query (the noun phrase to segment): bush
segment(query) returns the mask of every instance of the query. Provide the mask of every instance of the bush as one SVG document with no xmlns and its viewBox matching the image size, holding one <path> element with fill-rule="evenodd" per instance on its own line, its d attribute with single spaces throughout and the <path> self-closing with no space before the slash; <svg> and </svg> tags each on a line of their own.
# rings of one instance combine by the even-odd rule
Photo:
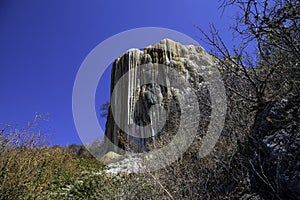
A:
<svg viewBox="0 0 300 200">
<path fill-rule="evenodd" d="M 6 125 L 0 132 L 0 199 L 119 199 L 124 197 L 135 198 L 140 198 L 147 194 L 159 194 L 152 185 L 151 181 L 146 184 L 149 179 L 142 176 L 134 175 L 136 176 L 120 175 L 113 176 L 105 173 L 103 164 L 89 155 L 82 154 L 78 154 L 78 149 L 85 148 L 81 145 L 73 145 L 70 147 L 62 147 L 58 146 L 50 147 L 46 146 L 46 137 L 36 129 L 38 121 L 43 117 L 37 116 L 33 122 L 27 124 L 24 128 L 20 130 L 13 126 Z"/>
<path fill-rule="evenodd" d="M 44 199 L 51 196 L 54 193 L 62 188 L 66 185 L 71 184 L 76 180 L 83 170 L 100 170 L 102 165 L 94 159 L 88 158 L 76 158 L 63 149 L 58 147 L 49 148 L 46 144 L 45 136 L 41 134 L 36 129 L 37 122 L 43 118 L 37 116 L 33 122 L 26 125 L 24 129 L 18 130 L 16 127 L 7 125 L 0 132 L 0 170 L 0 199 Z"/>
</svg>

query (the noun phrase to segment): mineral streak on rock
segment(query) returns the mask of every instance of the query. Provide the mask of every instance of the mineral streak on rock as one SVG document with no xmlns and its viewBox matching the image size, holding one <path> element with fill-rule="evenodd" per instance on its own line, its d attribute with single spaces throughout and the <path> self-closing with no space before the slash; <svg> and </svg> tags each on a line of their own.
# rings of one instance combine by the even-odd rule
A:
<svg viewBox="0 0 300 200">
<path fill-rule="evenodd" d="M 128 82 L 128 88 L 124 88 L 117 96 L 123 99 L 121 104 L 116 105 L 119 115 L 114 117 L 110 109 L 109 109 L 106 126 L 105 136 L 105 141 L 107 150 L 122 153 L 117 146 L 125 150 L 140 152 L 147 150 L 147 144 L 150 143 L 155 146 L 155 143 L 161 132 L 166 132 L 171 131 L 176 132 L 176 120 L 180 115 L 180 111 L 178 103 L 176 99 L 182 88 L 166 87 L 155 83 L 142 85 L 142 87 L 135 87 L 140 84 L 142 79 L 148 76 L 155 78 L 159 72 L 159 67 L 163 66 L 167 66 L 177 70 L 182 77 L 189 82 L 192 87 L 184 89 L 198 91 L 205 86 L 203 79 L 200 75 L 200 71 L 204 68 L 210 67 L 215 61 L 213 57 L 206 52 L 202 47 L 191 45 L 185 46 L 169 39 L 165 39 L 157 43 L 142 50 L 136 49 L 130 49 L 123 55 L 115 60 L 112 67 L 111 78 L 111 85 L 110 94 L 112 94 L 115 86 L 122 76 L 130 70 Z M 160 113 L 153 113 L 149 117 L 149 111 L 152 105 L 159 105 L 165 108 L 168 115 L 166 123 L 163 129 L 160 133 L 151 133 L 151 138 L 136 138 L 123 132 L 115 122 L 114 118 L 118 118 L 123 123 L 131 124 L 135 123 L 141 126 L 146 126 L 154 121 L 161 122 Z M 140 71 L 139 65 L 147 64 L 151 70 L 147 71 Z M 164 81 L 168 87 L 171 77 L 166 76 Z M 125 114 L 131 114 L 135 116 L 131 118 Z M 111 102 L 111 105 L 115 105 L 117 102 Z M 142 137 L 144 133 L 139 133 Z"/>
</svg>

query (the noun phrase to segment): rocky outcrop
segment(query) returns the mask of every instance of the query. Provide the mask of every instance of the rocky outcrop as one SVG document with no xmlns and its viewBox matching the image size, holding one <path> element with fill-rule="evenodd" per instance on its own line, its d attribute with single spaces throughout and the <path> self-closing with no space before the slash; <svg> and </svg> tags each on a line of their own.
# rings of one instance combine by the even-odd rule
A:
<svg viewBox="0 0 300 200">
<path fill-rule="evenodd" d="M 101 157 L 100 162 L 103 162 L 101 163 L 108 165 L 106 164 L 110 164 L 118 161 L 124 158 L 123 156 L 111 151 L 107 152 L 104 156 Z"/>
<path fill-rule="evenodd" d="M 163 76 L 162 65 L 176 70 L 182 78 L 190 83 L 191 88 L 185 88 L 185 91 L 191 90 L 196 91 L 196 94 L 206 100 L 202 100 L 203 104 L 209 104 L 207 96 L 208 93 L 200 73 L 201 67 L 210 67 L 215 60 L 202 47 L 191 45 L 185 46 L 168 39 L 165 39 L 157 43 L 142 50 L 136 49 L 130 49 L 113 63 L 111 78 L 111 93 L 112 95 L 118 82 L 127 74 L 126 87 L 125 86 L 116 94 L 117 98 L 121 98 L 124 100 L 116 102 L 112 100 L 111 105 L 114 104 L 118 112 L 118 116 L 113 116 L 112 109 L 109 109 L 107 120 L 105 135 L 105 141 L 108 152 L 111 150 L 119 153 L 123 153 L 119 148 L 136 152 L 147 151 L 148 143 L 154 145 L 157 139 L 162 133 L 169 132 L 175 132 L 178 125 L 178 119 L 180 115 L 180 111 L 178 108 L 178 94 L 182 88 L 168 87 L 172 80 L 167 76 Z M 130 126 L 134 124 L 143 127 L 150 125 L 163 123 L 166 119 L 166 124 L 158 131 L 159 127 L 147 133 L 137 130 L 137 135 L 129 135 L 122 130 L 116 120 L 121 121 L 121 125 Z M 164 85 L 161 85 L 154 82 L 140 85 L 143 79 L 151 79 L 161 78 Z M 166 118 L 164 120 L 164 114 L 159 111 L 151 112 L 150 108 L 155 105 L 159 105 L 167 111 Z M 139 66 L 147 64 L 148 68 L 142 70 Z M 199 95 L 200 92 L 204 94 Z"/>
<path fill-rule="evenodd" d="M 116 175 L 119 174 L 129 174 L 136 173 L 145 172 L 145 168 L 142 165 L 142 163 L 141 158 L 134 156 L 126 156 L 126 157 L 118 162 L 114 162 L 107 165 L 106 168 L 105 172 L 108 174 Z"/>
<path fill-rule="evenodd" d="M 253 167 L 252 185 L 255 191 L 259 192 L 267 199 L 277 198 L 286 199 L 300 199 L 300 119 L 300 96 L 294 96 L 271 102 L 258 116 L 254 130 L 253 139 L 254 137 L 254 155 L 252 159 Z"/>
</svg>

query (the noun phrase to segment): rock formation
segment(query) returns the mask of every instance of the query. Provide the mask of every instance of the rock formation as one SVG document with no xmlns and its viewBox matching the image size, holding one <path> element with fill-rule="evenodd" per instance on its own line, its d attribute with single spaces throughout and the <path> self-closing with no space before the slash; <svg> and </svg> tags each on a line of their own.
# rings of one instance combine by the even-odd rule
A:
<svg viewBox="0 0 300 200">
<path fill-rule="evenodd" d="M 274 193 L 283 198 L 284 199 L 299 199 L 300 195 L 300 169 L 299 171 L 300 162 L 300 96 L 288 97 L 272 102 L 259 114 L 253 131 L 254 149 L 252 160 L 254 171 L 252 179 L 254 190 L 262 193 L 266 199 L 270 199 L 274 198 Z M 258 175 L 256 173 L 263 174 L 263 177 Z"/>
<path fill-rule="evenodd" d="M 112 109 L 109 109 L 105 133 L 106 137 L 105 141 L 108 151 L 110 150 L 121 153 L 119 147 L 123 149 L 138 152 L 147 150 L 147 144 L 155 145 L 156 140 L 162 132 L 175 132 L 178 124 L 178 118 L 180 115 L 180 109 L 178 109 L 178 103 L 177 94 L 181 92 L 182 88 L 174 87 L 168 87 L 171 83 L 170 77 L 165 76 L 161 76 L 165 72 L 161 71 L 164 65 L 176 70 L 184 80 L 188 81 L 192 88 L 185 88 L 184 91 L 193 90 L 198 94 L 201 88 L 202 93 L 208 94 L 204 84 L 203 79 L 200 75 L 201 68 L 210 67 L 214 61 L 214 58 L 206 52 L 202 47 L 191 45 L 184 46 L 167 38 L 157 43 L 142 50 L 136 49 L 130 49 L 123 55 L 114 61 L 111 76 L 111 94 L 123 75 L 129 72 L 126 82 L 127 86 L 125 87 L 116 94 L 117 98 L 124 98 L 121 102 L 111 102 L 111 105 L 114 104 L 119 114 L 113 117 Z M 135 123 L 139 126 L 146 126 L 150 124 L 157 124 L 165 122 L 161 113 L 151 112 L 150 108 L 155 105 L 161 105 L 167 112 L 166 123 L 160 131 L 154 129 L 148 133 L 142 133 L 137 137 L 124 133 L 116 123 L 116 119 L 129 126 Z M 150 83 L 138 86 L 146 78 L 154 79 L 160 76 L 165 85 L 165 86 L 155 83 Z M 148 70 L 139 68 L 140 65 L 148 65 Z M 145 138 L 143 134 L 149 135 Z M 202 101 L 207 102 L 207 99 Z"/>
<path fill-rule="evenodd" d="M 132 70 L 123 90 L 119 91 L 117 97 L 125 97 L 117 106 L 119 115 L 113 116 L 111 109 L 109 110 L 106 128 L 106 139 L 105 143 L 109 151 L 114 151 L 121 154 L 120 148 L 136 152 L 147 151 L 148 146 L 155 146 L 158 138 L 172 138 L 172 133 L 176 132 L 178 125 L 178 120 L 182 114 L 179 104 L 179 93 L 192 90 L 196 94 L 200 112 L 197 135 L 195 141 L 178 163 L 168 167 L 162 174 L 164 185 L 168 187 L 170 191 L 178 191 L 178 197 L 190 199 L 190 195 L 201 193 L 208 198 L 212 198 L 211 194 L 224 196 L 234 199 L 299 199 L 300 193 L 300 174 L 299 170 L 300 150 L 300 97 L 299 93 L 269 102 L 263 109 L 256 112 L 248 111 L 253 106 L 248 102 L 240 100 L 239 95 L 226 88 L 227 104 L 226 123 L 218 143 L 211 154 L 203 159 L 199 159 L 199 153 L 207 126 L 207 121 L 211 120 L 213 109 L 209 85 L 201 74 L 201 68 L 209 72 L 211 67 L 214 67 L 215 58 L 204 51 L 201 47 L 193 46 L 185 46 L 167 39 L 141 50 L 133 49 L 128 51 L 113 63 L 111 93 L 120 80 L 128 71 Z M 115 122 L 116 118 L 126 124 L 137 124 L 141 126 L 146 126 L 154 121 L 162 121 L 160 112 L 151 112 L 151 107 L 158 104 L 165 108 L 167 112 L 166 123 L 162 130 L 156 134 L 148 133 L 148 137 L 141 138 L 126 134 Z M 159 76 L 159 64 L 178 70 L 181 77 L 190 83 L 191 88 L 166 87 L 156 83 L 143 85 L 138 87 L 143 78 Z M 116 174 L 120 172 L 125 173 L 139 172 L 141 165 L 150 168 L 157 162 L 146 163 L 147 158 L 135 154 L 130 156 L 125 155 L 122 160 L 108 165 L 107 173 Z M 251 88 L 248 82 L 243 79 L 233 75 L 229 72 L 224 72 L 222 78 L 227 87 L 236 86 L 237 91 L 247 96 L 251 95 Z M 185 186 L 187 177 L 193 177 L 193 182 L 187 190 Z M 139 65 L 149 65 L 152 72 L 140 70 Z M 166 77 L 165 82 L 167 86 L 172 80 Z M 117 104 L 113 100 L 110 104 Z M 197 117 L 192 114 L 190 118 Z M 199 200 L 199 195 L 194 197 Z"/>
</svg>

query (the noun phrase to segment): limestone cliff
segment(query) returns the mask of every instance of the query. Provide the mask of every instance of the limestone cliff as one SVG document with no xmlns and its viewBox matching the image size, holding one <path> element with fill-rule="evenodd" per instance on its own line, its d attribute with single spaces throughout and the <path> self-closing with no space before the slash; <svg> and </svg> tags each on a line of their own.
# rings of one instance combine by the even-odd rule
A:
<svg viewBox="0 0 300 200">
<path fill-rule="evenodd" d="M 118 146 L 125 150 L 142 151 L 147 150 L 147 144 L 155 145 L 155 142 L 162 132 L 172 132 L 176 131 L 177 125 L 176 121 L 182 112 L 178 108 L 178 104 L 177 93 L 181 92 L 179 87 L 168 87 L 171 83 L 170 77 L 162 76 L 165 86 L 155 83 L 145 84 L 140 87 L 138 87 L 142 80 L 146 78 L 154 79 L 164 73 L 161 69 L 163 66 L 167 66 L 178 71 L 183 78 L 190 83 L 191 87 L 183 89 L 196 91 L 196 95 L 200 92 L 207 94 L 200 71 L 204 68 L 209 67 L 214 63 L 214 58 L 205 51 L 202 47 L 191 45 L 185 46 L 169 39 L 165 39 L 157 43 L 142 50 L 136 49 L 130 49 L 123 55 L 115 60 L 112 67 L 111 78 L 111 95 L 117 83 L 129 70 L 131 70 L 126 81 L 128 85 L 118 92 L 117 97 L 124 100 L 120 102 L 111 102 L 111 105 L 114 104 L 119 114 L 114 117 L 110 108 L 109 110 L 107 120 L 105 136 L 106 135 L 105 141 L 108 149 L 120 153 L 120 150 L 115 146 Z M 154 105 L 161 105 L 167 112 L 166 123 L 158 133 L 154 133 L 158 130 L 147 133 L 137 133 L 141 135 L 136 137 L 127 134 L 115 123 L 116 119 L 128 125 L 137 124 L 140 126 L 147 126 L 155 121 L 159 123 L 164 121 L 162 113 L 151 113 L 150 108 Z M 147 65 L 149 70 L 144 70 L 139 68 L 140 65 Z M 128 117 L 130 113 L 134 116 Z M 201 101 L 206 102 L 207 98 Z"/>
</svg>

